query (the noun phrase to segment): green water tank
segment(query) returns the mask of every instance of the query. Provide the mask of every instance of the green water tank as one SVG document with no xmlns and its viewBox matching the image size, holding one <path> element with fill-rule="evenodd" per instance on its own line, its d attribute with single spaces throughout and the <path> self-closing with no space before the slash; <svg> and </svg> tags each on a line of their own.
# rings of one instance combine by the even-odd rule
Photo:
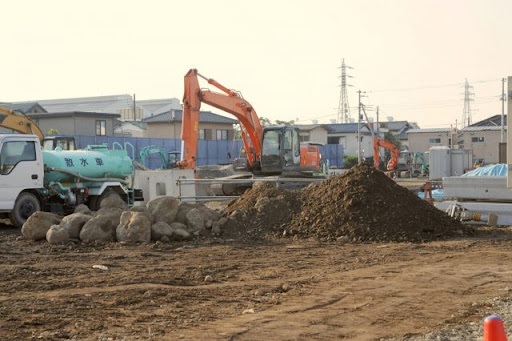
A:
<svg viewBox="0 0 512 341">
<path fill-rule="evenodd" d="M 98 179 L 103 178 L 113 178 L 124 179 L 133 173 L 133 164 L 131 159 L 125 150 L 109 150 L 105 144 L 100 146 L 89 146 L 83 150 L 42 150 L 45 167 L 61 169 L 78 174 L 85 177 Z M 74 181 L 75 178 L 71 175 L 66 173 L 55 171 L 45 172 L 45 184 L 53 181 L 66 183 Z"/>
</svg>

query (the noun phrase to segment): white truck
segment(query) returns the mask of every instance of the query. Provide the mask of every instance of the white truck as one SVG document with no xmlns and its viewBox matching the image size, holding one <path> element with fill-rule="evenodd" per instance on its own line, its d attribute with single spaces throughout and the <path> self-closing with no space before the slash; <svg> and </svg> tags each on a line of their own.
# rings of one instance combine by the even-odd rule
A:
<svg viewBox="0 0 512 341">
<path fill-rule="evenodd" d="M 97 210 L 100 206 L 101 201 L 107 197 L 117 196 L 126 201 L 129 206 L 133 205 L 135 201 L 144 201 L 141 189 L 133 189 L 130 185 L 130 180 L 134 170 L 132 161 L 124 150 L 109 150 L 105 145 L 97 146 L 89 146 L 83 150 L 42 150 L 39 136 L 23 134 L 0 134 L 0 217 L 9 218 L 13 225 L 21 227 L 31 214 L 37 211 L 44 211 L 68 214 L 79 204 L 87 204 L 91 210 Z"/>
</svg>

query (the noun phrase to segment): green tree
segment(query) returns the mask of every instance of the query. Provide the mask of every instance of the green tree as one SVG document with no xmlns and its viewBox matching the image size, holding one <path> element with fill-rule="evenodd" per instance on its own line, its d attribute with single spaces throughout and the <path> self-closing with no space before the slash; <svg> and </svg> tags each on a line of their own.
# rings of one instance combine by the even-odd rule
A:
<svg viewBox="0 0 512 341">
<path fill-rule="evenodd" d="M 56 129 L 52 128 L 48 130 L 48 135 L 55 135 L 59 134 L 59 131 Z"/>
<path fill-rule="evenodd" d="M 271 121 L 268 119 L 264 117 L 260 117 L 260 122 L 263 127 L 272 125 Z"/>
<path fill-rule="evenodd" d="M 358 164 L 358 157 L 356 156 L 344 156 L 343 159 L 343 168 L 345 169 L 349 169 Z"/>
<path fill-rule="evenodd" d="M 287 121 L 275 120 L 275 124 L 280 125 L 294 125 L 295 123 L 295 121 L 293 120 Z"/>
</svg>

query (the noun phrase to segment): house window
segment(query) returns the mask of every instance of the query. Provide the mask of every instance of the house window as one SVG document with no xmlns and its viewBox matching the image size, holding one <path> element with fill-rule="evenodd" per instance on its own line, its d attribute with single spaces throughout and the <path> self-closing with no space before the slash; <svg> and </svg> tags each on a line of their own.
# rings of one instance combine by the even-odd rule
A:
<svg viewBox="0 0 512 341">
<path fill-rule="evenodd" d="M 299 138 L 300 142 L 303 142 L 310 141 L 310 134 L 304 134 L 304 133 L 300 135 L 299 134 Z"/>
<path fill-rule="evenodd" d="M 472 143 L 483 143 L 484 141 L 484 137 L 472 137 L 471 140 Z"/>
<path fill-rule="evenodd" d="M 104 120 L 96 120 L 96 136 L 106 136 L 106 121 Z"/>
<path fill-rule="evenodd" d="M 212 135 L 212 129 L 199 129 L 199 139 L 206 140 L 211 140 L 213 136 Z"/>
<path fill-rule="evenodd" d="M 226 129 L 217 129 L 216 132 L 216 139 L 219 140 L 228 140 L 228 130 Z"/>
<path fill-rule="evenodd" d="M 440 144 L 441 142 L 441 138 L 429 138 L 429 144 Z"/>
</svg>

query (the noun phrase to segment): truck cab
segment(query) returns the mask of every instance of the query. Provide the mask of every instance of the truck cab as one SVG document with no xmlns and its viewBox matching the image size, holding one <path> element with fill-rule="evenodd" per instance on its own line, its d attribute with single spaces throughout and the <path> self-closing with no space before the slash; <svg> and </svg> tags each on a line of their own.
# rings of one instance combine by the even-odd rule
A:
<svg viewBox="0 0 512 341">
<path fill-rule="evenodd" d="M 2 194 L 0 197 L 0 213 L 9 217 L 14 225 L 18 225 L 26 220 L 32 213 L 41 209 L 41 203 L 38 194 L 38 189 L 43 188 L 44 176 L 41 147 L 38 136 L 32 135 L 7 134 L 2 134 L 0 137 L 0 187 Z"/>
</svg>

